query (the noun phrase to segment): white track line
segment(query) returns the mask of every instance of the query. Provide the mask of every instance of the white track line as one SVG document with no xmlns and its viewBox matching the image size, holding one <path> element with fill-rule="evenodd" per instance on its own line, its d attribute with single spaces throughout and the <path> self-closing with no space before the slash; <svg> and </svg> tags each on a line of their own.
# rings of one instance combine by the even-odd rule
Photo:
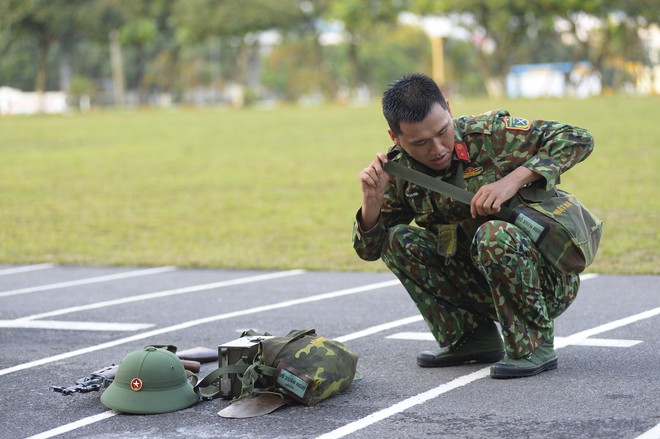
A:
<svg viewBox="0 0 660 439">
<path fill-rule="evenodd" d="M 0 320 L 0 328 L 44 329 L 64 330 L 85 331 L 132 331 L 143 330 L 155 326 L 154 324 L 146 323 L 125 323 L 103 322 L 69 321 L 44 320 L 34 321 L 8 320 Z"/>
<path fill-rule="evenodd" d="M 420 314 L 413 316 L 398 320 L 375 326 L 359 331 L 339 337 L 335 338 L 335 340 L 344 343 L 348 341 L 360 338 L 367 336 L 390 329 L 400 326 L 424 320 Z"/>
<path fill-rule="evenodd" d="M 489 366 L 458 378 L 423 393 L 407 399 L 352 423 L 318 437 L 317 439 L 329 439 L 340 438 L 394 415 L 414 406 L 435 398 L 454 389 L 461 387 L 489 375 L 490 367 Z M 110 410 L 105 412 L 67 424 L 31 437 L 26 439 L 47 439 L 117 415 L 116 411 Z M 589 330 L 574 334 L 569 338 L 577 343 L 587 332 L 598 333 L 608 331 L 615 327 L 624 326 L 643 319 L 649 318 L 660 313 L 660 308 L 652 310 L 602 325 Z M 418 315 L 375 326 L 336 338 L 337 341 L 344 341 L 353 340 L 421 320 Z M 660 424 L 636 439 L 658 439 L 660 432 Z"/>
<path fill-rule="evenodd" d="M 114 416 L 119 413 L 113 410 L 111 410 L 95 415 L 67 424 L 60 426 L 56 428 L 28 438 L 26 439 L 45 439 L 57 436 L 74 430 L 103 420 Z M 420 315 L 416 315 L 375 326 L 349 334 L 335 338 L 336 341 L 344 342 L 367 336 L 396 327 L 423 320 Z M 485 368 L 480 371 L 464 376 L 462 382 L 460 378 L 444 385 L 440 386 L 444 389 L 443 393 L 466 384 L 477 379 L 482 378 L 483 370 L 487 371 L 484 376 L 488 376 L 489 368 Z M 303 299 L 300 303 L 305 303 L 308 301 L 325 300 L 322 298 L 318 296 L 327 296 L 344 292 L 342 295 L 351 294 L 362 291 L 355 291 L 351 292 L 351 290 L 361 289 L 371 287 L 368 284 L 367 286 L 344 290 L 333 293 L 328 293 L 310 297 L 306 300 Z M 381 288 L 399 284 L 398 280 L 374 284 L 379 286 L 377 288 Z M 0 370 L 0 376 L 11 372 L 4 372 L 6 370 Z M 372 290 L 376 288 L 370 288 L 363 291 Z M 479 373 L 479 376 L 475 377 L 472 376 Z M 392 407 L 397 407 L 400 403 Z M 325 436 L 334 432 L 331 432 L 323 436 Z M 398 413 L 394 411 L 392 414 Z M 643 438 L 650 439 L 652 438 Z"/>
<path fill-rule="evenodd" d="M 241 278 L 174 289 L 150 293 L 118 299 L 61 309 L 23 317 L 15 319 L 17 321 L 26 321 L 39 319 L 88 310 L 118 305 L 170 296 L 226 287 L 291 276 L 305 273 L 305 270 L 291 270 L 289 271 L 268 273 Z"/>
<path fill-rule="evenodd" d="M 451 390 L 464 386 L 476 380 L 489 376 L 490 365 L 467 375 L 458 378 L 400 402 L 343 426 L 337 429 L 317 437 L 317 439 L 339 439 L 394 415 L 402 412 L 412 407 L 423 403 Z M 556 348 L 564 347 L 570 344 L 579 342 L 591 336 L 634 323 L 660 314 L 660 306 L 653 309 L 576 333 L 562 339 L 560 343 L 556 343 Z"/>
<path fill-rule="evenodd" d="M 570 344 L 575 345 L 585 346 L 608 347 L 618 347 L 625 348 L 634 346 L 643 342 L 640 340 L 618 339 L 587 338 L 581 341 L 575 341 Z"/>
<path fill-rule="evenodd" d="M 54 264 L 48 263 L 43 263 L 45 264 L 40 264 L 24 266 L 10 268 L 4 269 L 0 269 L 0 275 L 7 275 L 27 272 L 45 269 L 48 269 L 54 267 Z"/>
<path fill-rule="evenodd" d="M 60 435 L 71 431 L 109 418 L 119 414 L 119 413 L 113 410 L 109 410 L 99 414 L 84 418 L 69 424 L 66 424 L 51 430 L 30 437 L 29 439 L 45 439 Z"/>
<path fill-rule="evenodd" d="M 634 439 L 660 439 L 660 424 L 659 422 L 656 426 L 647 431 L 636 438 Z"/>
<path fill-rule="evenodd" d="M 585 330 L 571 335 L 567 337 L 562 337 L 555 342 L 555 348 L 559 348 L 584 341 L 586 339 L 598 334 L 629 325 L 638 321 L 653 317 L 660 314 L 660 306 L 641 313 L 607 323 L 594 328 Z"/>
<path fill-rule="evenodd" d="M 363 418 L 332 431 L 317 437 L 317 439 L 330 439 L 341 438 L 406 410 L 412 407 L 426 402 L 454 389 L 464 386 L 474 381 L 488 376 L 490 371 L 490 365 L 467 375 L 462 376 L 449 382 L 407 399 L 399 402 L 389 407 L 373 413 Z"/>
<path fill-rule="evenodd" d="M 73 357 L 148 338 L 205 324 L 235 317 L 253 314 L 314 302 L 360 293 L 393 286 L 401 285 L 398 279 L 357 287 L 290 300 L 252 308 L 245 309 L 193 320 L 170 326 L 161 328 L 92 346 L 71 351 L 21 364 L 0 370 L 0 376 Z"/>
<path fill-rule="evenodd" d="M 166 266 L 168 267 L 163 267 L 153 268 L 123 272 L 113 274 L 75 280 L 44 285 L 0 292 L 0 297 L 4 297 L 31 293 L 56 289 L 74 286 L 85 285 L 96 283 L 135 277 L 162 273 L 176 270 L 176 267 Z"/>
<path fill-rule="evenodd" d="M 98 422 L 111 417 L 120 413 L 111 410 L 76 421 L 28 438 L 29 439 L 45 439 L 60 435 L 93 423 Z M 422 320 L 422 316 L 412 316 L 410 317 L 398 320 L 375 326 L 343 336 L 334 339 L 338 341 L 343 342 L 375 334 L 375 333 Z"/>
</svg>

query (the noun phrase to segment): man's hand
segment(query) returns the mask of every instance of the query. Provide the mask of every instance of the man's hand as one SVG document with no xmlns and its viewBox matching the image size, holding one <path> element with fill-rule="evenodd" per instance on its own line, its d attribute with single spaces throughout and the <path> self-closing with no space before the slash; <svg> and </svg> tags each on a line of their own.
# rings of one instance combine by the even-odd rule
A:
<svg viewBox="0 0 660 439">
<path fill-rule="evenodd" d="M 500 211 L 502 205 L 516 194 L 521 187 L 538 179 L 542 176 L 524 167 L 520 167 L 501 179 L 481 187 L 476 193 L 472 199 L 470 209 L 472 217 L 491 215 Z"/>
<path fill-rule="evenodd" d="M 367 167 L 361 171 L 359 177 L 361 185 L 363 201 L 362 204 L 362 210 L 361 227 L 365 230 L 369 230 L 375 226 L 378 221 L 380 214 L 380 210 L 384 196 L 385 189 L 390 178 L 390 175 L 384 171 L 383 166 L 388 160 L 386 154 L 382 153 L 377 153 L 376 159 Z"/>
</svg>

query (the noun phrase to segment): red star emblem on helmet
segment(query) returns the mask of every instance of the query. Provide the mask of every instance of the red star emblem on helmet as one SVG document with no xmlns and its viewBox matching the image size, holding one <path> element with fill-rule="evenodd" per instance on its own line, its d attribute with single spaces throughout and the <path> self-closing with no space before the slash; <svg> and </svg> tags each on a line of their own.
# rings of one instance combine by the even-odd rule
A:
<svg viewBox="0 0 660 439">
<path fill-rule="evenodd" d="M 133 391 L 137 391 L 141 390 L 143 384 L 141 380 L 139 378 L 135 378 L 131 380 L 131 388 Z"/>
</svg>

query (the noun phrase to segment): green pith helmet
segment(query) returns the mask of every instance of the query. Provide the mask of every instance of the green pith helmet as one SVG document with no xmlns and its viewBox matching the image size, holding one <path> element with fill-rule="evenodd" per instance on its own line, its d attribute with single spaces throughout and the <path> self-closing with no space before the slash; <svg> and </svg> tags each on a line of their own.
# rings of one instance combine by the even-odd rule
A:
<svg viewBox="0 0 660 439">
<path fill-rule="evenodd" d="M 199 399 L 187 377 L 186 372 L 179 358 L 175 354 L 165 349 L 148 346 L 141 350 L 130 353 L 124 358 L 119 366 L 114 380 L 101 396 L 101 403 L 111 409 L 121 412 L 139 414 L 153 414 L 170 412 L 180 410 L 191 406 L 196 403 Z"/>
</svg>

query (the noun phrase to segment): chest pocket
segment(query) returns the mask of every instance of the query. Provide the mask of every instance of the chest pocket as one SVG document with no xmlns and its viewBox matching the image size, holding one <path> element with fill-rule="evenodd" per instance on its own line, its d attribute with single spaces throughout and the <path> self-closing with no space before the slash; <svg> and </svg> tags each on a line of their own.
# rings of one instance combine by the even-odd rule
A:
<svg viewBox="0 0 660 439">
<path fill-rule="evenodd" d="M 413 183 L 408 183 L 405 187 L 403 192 L 406 202 L 412 211 L 417 215 L 430 215 L 433 211 L 433 205 L 429 196 L 426 190 Z"/>
<path fill-rule="evenodd" d="M 472 193 L 476 193 L 480 187 L 493 182 L 500 178 L 498 174 L 497 170 L 485 163 L 485 166 L 481 166 L 481 173 L 478 174 L 465 179 L 465 188 Z"/>
</svg>

